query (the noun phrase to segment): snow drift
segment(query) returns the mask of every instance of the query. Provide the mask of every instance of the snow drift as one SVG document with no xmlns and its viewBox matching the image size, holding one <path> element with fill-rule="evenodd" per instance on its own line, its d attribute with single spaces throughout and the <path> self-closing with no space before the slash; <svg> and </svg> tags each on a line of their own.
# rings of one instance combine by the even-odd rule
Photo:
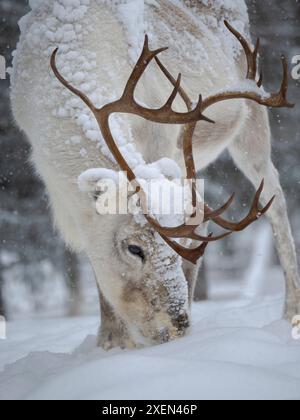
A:
<svg viewBox="0 0 300 420">
<path fill-rule="evenodd" d="M 115 350 L 108 353 L 95 348 L 96 337 L 92 335 L 85 338 L 87 334 L 94 334 L 99 323 L 97 318 L 61 319 L 29 321 L 16 321 L 8 325 L 8 340 L 0 342 L 0 399 L 7 399 L 160 399 L 300 399 L 300 341 L 293 340 L 290 325 L 284 321 L 275 321 L 281 317 L 282 297 L 273 297 L 250 303 L 246 301 L 226 302 L 211 302 L 194 305 L 194 324 L 189 335 L 177 341 L 160 346 L 132 351 Z"/>
</svg>

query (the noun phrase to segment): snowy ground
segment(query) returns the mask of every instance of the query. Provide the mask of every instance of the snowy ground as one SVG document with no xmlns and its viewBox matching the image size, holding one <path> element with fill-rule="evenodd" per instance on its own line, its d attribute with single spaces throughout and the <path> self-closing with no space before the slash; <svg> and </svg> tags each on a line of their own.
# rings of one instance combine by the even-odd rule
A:
<svg viewBox="0 0 300 420">
<path fill-rule="evenodd" d="M 254 249 L 249 236 L 249 245 L 243 247 L 242 253 L 248 255 L 248 267 L 241 272 L 242 281 L 237 279 L 232 271 L 239 260 L 219 255 L 216 251 L 208 254 L 210 301 L 193 305 L 193 325 L 188 336 L 175 342 L 156 347 L 133 351 L 122 351 L 117 349 L 107 353 L 95 347 L 95 336 L 100 322 L 98 316 L 82 316 L 78 318 L 55 317 L 49 311 L 47 318 L 34 314 L 30 315 L 20 312 L 19 318 L 7 323 L 7 340 L 0 340 L 0 399 L 205 399 L 300 399 L 300 340 L 293 340 L 291 324 L 279 320 L 282 314 L 284 285 L 282 271 L 272 263 L 272 236 L 270 227 L 266 224 L 253 233 L 256 239 Z M 91 296 L 96 293 L 93 280 L 87 288 L 89 292 L 88 306 L 98 310 L 91 303 Z M 55 313 L 63 314 L 62 308 L 58 305 Z M 93 277 L 86 271 L 85 278 Z M 222 260 L 222 270 L 217 263 Z M 88 315 L 92 311 L 83 311 Z"/>
<path fill-rule="evenodd" d="M 42 319 L 29 321 L 14 321 L 8 325 L 8 340 L 0 342 L 0 399 L 7 399 L 274 399 L 300 399 L 300 341 L 293 340 L 290 325 L 284 321 L 279 321 L 282 305 L 281 296 L 275 296 L 251 302 L 243 300 L 211 302 L 194 305 L 193 324 L 191 332 L 186 338 L 157 347 L 133 351 L 114 350 L 108 353 L 95 348 L 95 334 L 99 320 L 95 317 L 84 317 L 73 319 Z"/>
</svg>

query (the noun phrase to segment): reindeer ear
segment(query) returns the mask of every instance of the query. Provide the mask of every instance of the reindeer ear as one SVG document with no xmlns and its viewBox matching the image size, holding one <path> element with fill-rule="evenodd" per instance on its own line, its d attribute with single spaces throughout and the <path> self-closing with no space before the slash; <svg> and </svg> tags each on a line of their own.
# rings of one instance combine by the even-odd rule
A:
<svg viewBox="0 0 300 420">
<path fill-rule="evenodd" d="M 81 191 L 87 193 L 95 203 L 99 197 L 105 193 L 109 195 L 109 192 L 115 193 L 116 189 L 120 182 L 119 173 L 115 171 L 109 169 L 101 168 L 96 169 L 90 169 L 82 173 L 78 178 L 78 186 Z"/>
<path fill-rule="evenodd" d="M 104 168 L 102 169 L 91 169 L 84 172 L 78 177 L 78 184 L 80 191 L 86 193 L 91 199 L 93 201 L 92 206 L 96 211 L 96 213 L 100 215 L 113 214 L 128 214 L 128 210 L 129 200 L 137 193 L 133 186 L 129 184 L 126 174 L 122 172 L 118 172 Z"/>
<path fill-rule="evenodd" d="M 101 168 L 96 169 L 90 169 L 82 173 L 78 178 L 78 186 L 80 191 L 90 193 L 96 192 L 99 188 L 102 180 L 105 184 L 105 181 L 114 181 L 117 185 L 119 178 L 119 174 L 115 171 L 109 169 Z"/>
</svg>

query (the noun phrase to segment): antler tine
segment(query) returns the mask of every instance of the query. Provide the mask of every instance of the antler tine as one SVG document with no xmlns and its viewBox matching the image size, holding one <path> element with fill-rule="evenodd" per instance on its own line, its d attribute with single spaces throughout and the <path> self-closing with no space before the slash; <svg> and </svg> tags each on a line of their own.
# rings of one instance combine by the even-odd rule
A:
<svg viewBox="0 0 300 420">
<path fill-rule="evenodd" d="M 238 232 L 244 230 L 249 226 L 256 221 L 263 215 L 267 212 L 273 203 L 276 197 L 274 195 L 266 206 L 262 209 L 259 208 L 259 204 L 260 200 L 264 187 L 264 179 L 260 185 L 256 193 L 250 210 L 247 216 L 241 221 L 237 223 L 227 221 L 219 216 L 214 216 L 212 212 L 207 214 L 206 221 L 211 220 L 219 226 L 223 228 L 232 232 Z M 211 211 L 208 209 L 209 213 Z"/>
<path fill-rule="evenodd" d="M 242 36 L 240 32 L 239 32 L 229 24 L 229 22 L 225 20 L 224 22 L 229 31 L 236 37 L 242 46 L 244 50 L 246 56 L 247 62 L 247 74 L 246 78 L 254 81 L 256 80 L 257 70 L 257 65 L 258 53 L 260 45 L 260 40 L 258 37 L 256 44 L 256 45 L 253 51 L 252 50 L 249 44 L 246 39 Z"/>
<path fill-rule="evenodd" d="M 263 83 L 263 74 L 261 70 L 260 74 L 259 81 L 258 79 L 257 85 L 260 89 L 261 88 Z"/>
<path fill-rule="evenodd" d="M 170 82 L 173 86 L 175 89 L 178 81 L 178 78 L 177 81 L 162 63 L 160 59 L 156 56 L 155 59 L 156 62 L 162 72 Z M 188 111 L 191 111 L 193 108 L 193 103 L 183 88 L 179 85 L 177 91 L 177 92 L 185 103 Z M 198 103 L 197 104 L 196 109 L 202 109 L 202 105 L 203 99 L 202 95 L 200 94 L 198 99 Z M 200 120 L 206 121 L 210 123 L 215 123 L 214 121 L 206 117 L 202 114 L 198 121 L 195 122 L 195 124 Z"/>
<path fill-rule="evenodd" d="M 149 48 L 149 40 L 146 34 L 142 53 L 129 78 L 119 103 L 125 105 L 126 109 L 124 112 L 139 115 L 153 122 L 168 124 L 184 124 L 193 123 L 203 119 L 208 122 L 212 122 L 201 114 L 202 102 L 202 97 L 200 97 L 198 102 L 194 109 L 190 108 L 187 113 L 179 113 L 172 110 L 172 106 L 178 93 L 182 91 L 180 86 L 181 80 L 181 73 L 173 84 L 174 89 L 167 101 L 160 109 L 151 110 L 142 106 L 136 102 L 134 96 L 137 85 L 143 74 L 151 61 L 164 51 L 168 50 L 168 47 L 162 48 L 152 51 Z M 123 112 L 120 109 L 116 112 Z"/>
<path fill-rule="evenodd" d="M 184 259 L 196 265 L 198 261 L 205 253 L 206 249 L 208 245 L 208 242 L 204 242 L 198 247 L 193 249 L 182 247 L 179 243 L 171 241 L 169 239 L 167 236 L 161 235 L 162 237 L 169 246 L 178 254 Z M 210 238 L 212 235 L 211 233 Z"/>
<path fill-rule="evenodd" d="M 224 213 L 227 209 L 229 209 L 235 198 L 235 192 L 223 206 L 216 210 L 210 210 L 208 206 L 205 207 L 205 215 L 204 222 L 206 222 L 215 217 L 217 217 Z"/>
<path fill-rule="evenodd" d="M 171 83 L 175 88 L 176 80 L 162 63 L 158 57 L 156 55 L 155 60 L 160 69 L 166 77 Z M 187 107 L 188 111 L 191 111 L 193 107 L 193 103 L 192 102 L 184 90 L 180 85 L 178 91 L 178 92 L 181 97 L 185 103 Z"/>
<path fill-rule="evenodd" d="M 285 56 L 283 54 L 281 57 L 283 69 L 283 78 L 280 91 L 285 99 L 287 94 L 288 88 L 288 64 Z"/>
<path fill-rule="evenodd" d="M 165 51 L 168 50 L 168 47 L 164 47 L 156 50 L 151 51 L 149 47 L 149 39 L 147 34 L 145 37 L 143 49 L 138 61 L 135 66 L 130 76 L 123 92 L 122 99 L 134 100 L 134 96 L 135 90 L 139 81 L 150 63 L 156 56 Z"/>
<path fill-rule="evenodd" d="M 227 232 L 219 236 L 213 237 L 212 234 L 208 236 L 201 236 L 194 232 L 199 228 L 200 225 L 182 224 L 181 226 L 173 227 L 163 227 L 154 219 L 150 216 L 146 216 L 147 221 L 156 229 L 159 234 L 166 236 L 173 239 L 190 239 L 201 242 L 215 242 L 226 237 L 231 234 L 231 232 Z"/>
<path fill-rule="evenodd" d="M 61 74 L 58 69 L 56 63 L 56 59 L 59 48 L 56 48 L 52 54 L 51 57 L 50 64 L 51 62 L 51 67 L 57 79 L 70 91 L 80 98 L 81 98 L 84 103 L 85 103 L 94 113 L 96 109 L 93 104 L 87 96 L 82 92 L 76 88 L 71 85 Z"/>
<path fill-rule="evenodd" d="M 288 83 L 288 65 L 286 57 L 282 54 L 281 58 L 283 70 L 283 76 L 281 86 L 279 92 L 276 94 L 271 95 L 273 101 L 272 106 L 273 107 L 281 107 L 294 108 L 295 104 L 290 103 L 287 101 Z"/>
<path fill-rule="evenodd" d="M 209 107 L 219 102 L 234 99 L 247 99 L 255 102 L 263 106 L 274 108 L 283 108 L 281 107 L 293 108 L 294 104 L 287 102 L 288 79 L 288 64 L 286 58 L 283 56 L 281 57 L 283 69 L 283 77 L 280 89 L 278 93 L 266 94 L 262 91 L 261 94 L 254 90 L 244 91 L 228 91 L 224 93 L 220 93 L 209 97 L 204 100 L 202 106 L 202 113 Z M 257 57 L 259 44 L 258 42 L 253 53 L 245 39 L 245 38 L 226 21 L 224 22 L 227 27 L 241 43 L 246 53 L 248 65 L 248 73 L 247 78 L 251 80 L 255 81 L 257 77 L 253 77 L 254 73 L 254 68 L 256 72 L 257 62 L 254 57 Z M 257 83 L 258 87 L 262 87 L 262 74 Z M 255 68 L 254 65 L 254 60 L 255 62 Z"/>
<path fill-rule="evenodd" d="M 163 107 L 162 110 L 168 110 L 172 109 L 172 106 L 176 98 L 180 88 L 181 80 L 181 73 L 179 73 L 177 80 L 174 87 L 173 91 L 170 96 L 166 103 Z"/>
</svg>

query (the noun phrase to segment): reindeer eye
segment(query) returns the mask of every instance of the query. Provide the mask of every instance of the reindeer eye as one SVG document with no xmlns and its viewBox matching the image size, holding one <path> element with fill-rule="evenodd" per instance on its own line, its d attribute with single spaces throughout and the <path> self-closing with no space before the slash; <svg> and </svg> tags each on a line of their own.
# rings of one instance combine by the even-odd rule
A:
<svg viewBox="0 0 300 420">
<path fill-rule="evenodd" d="M 139 257 L 144 263 L 145 259 L 145 255 L 143 250 L 139 246 L 133 245 L 129 245 L 128 248 L 129 252 L 133 255 Z"/>
<path fill-rule="evenodd" d="M 96 203 L 97 201 L 101 195 L 101 192 L 99 191 L 95 191 L 91 193 L 90 192 L 90 196 Z"/>
</svg>

